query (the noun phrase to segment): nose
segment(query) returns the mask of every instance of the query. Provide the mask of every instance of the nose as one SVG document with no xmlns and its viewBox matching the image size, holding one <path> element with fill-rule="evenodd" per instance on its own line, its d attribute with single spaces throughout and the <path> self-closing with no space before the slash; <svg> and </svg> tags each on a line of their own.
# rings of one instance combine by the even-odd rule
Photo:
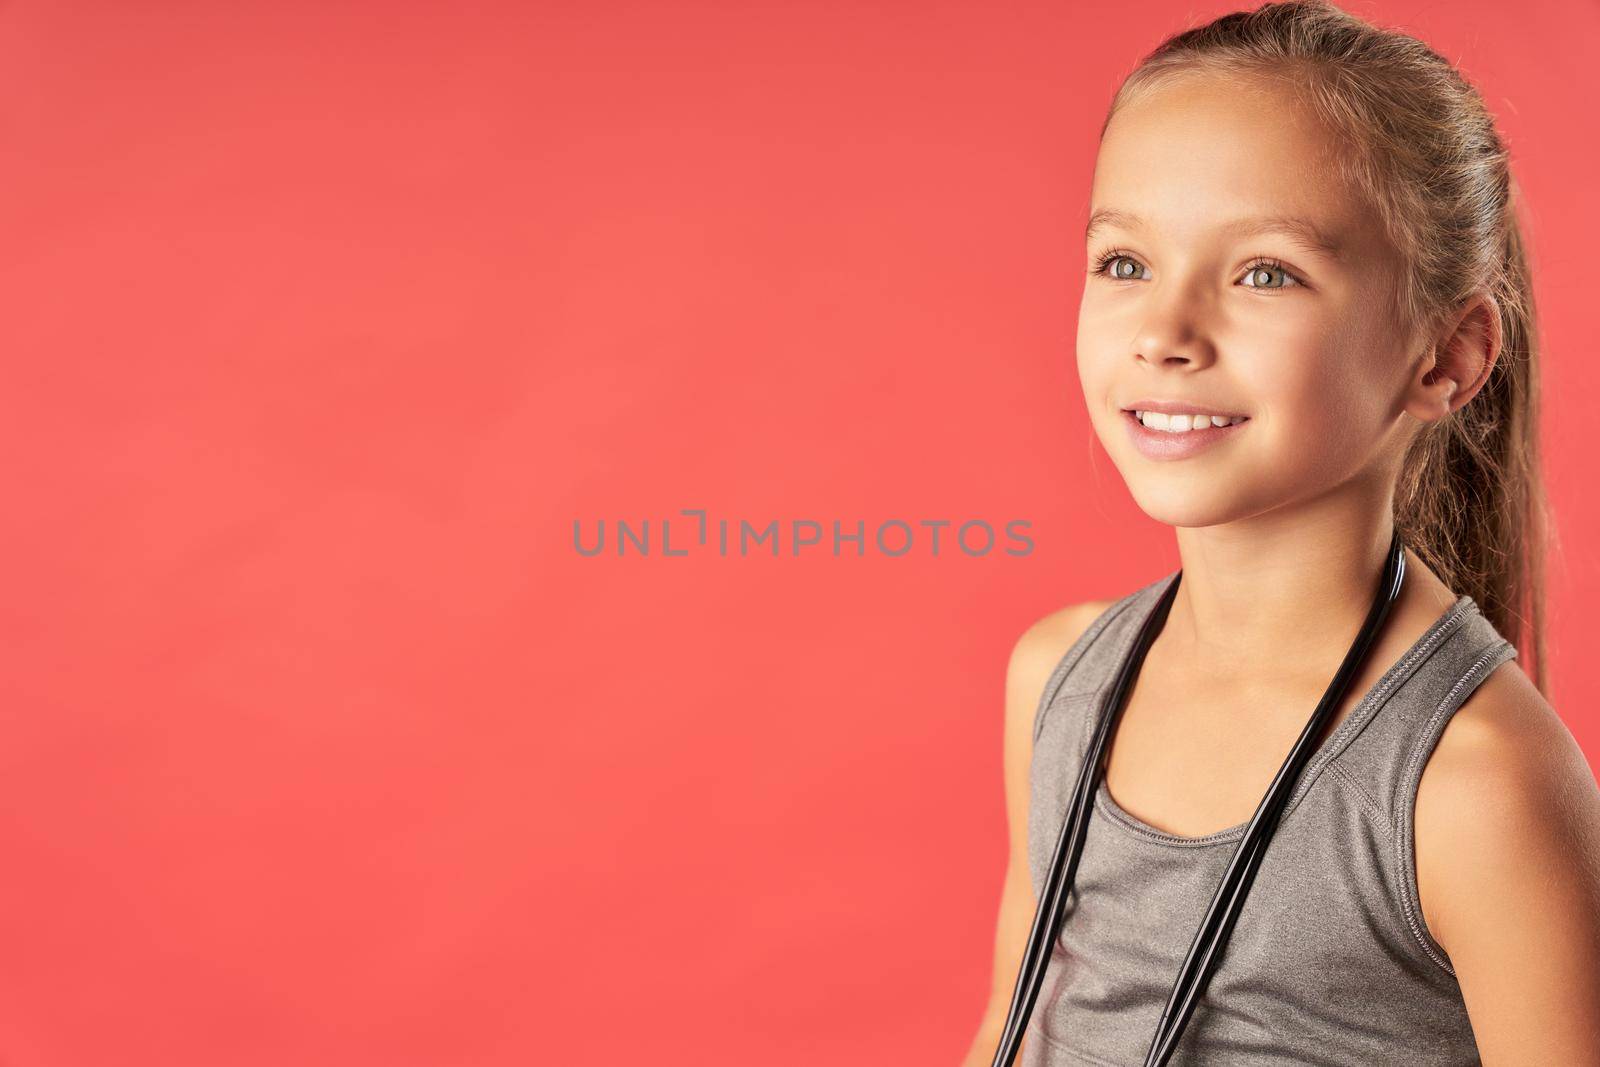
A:
<svg viewBox="0 0 1600 1067">
<path fill-rule="evenodd" d="M 1160 368 L 1199 370 L 1215 361 L 1215 352 L 1210 342 L 1192 328 L 1177 329 L 1172 327 L 1147 325 L 1138 335 L 1133 352 L 1135 360 Z"/>
<path fill-rule="evenodd" d="M 1201 320 L 1201 311 L 1192 299 L 1175 293 L 1165 300 L 1153 292 L 1148 299 L 1148 312 L 1134 338 L 1133 355 L 1136 360 L 1160 368 L 1199 370 L 1215 361 L 1215 347 Z"/>
</svg>

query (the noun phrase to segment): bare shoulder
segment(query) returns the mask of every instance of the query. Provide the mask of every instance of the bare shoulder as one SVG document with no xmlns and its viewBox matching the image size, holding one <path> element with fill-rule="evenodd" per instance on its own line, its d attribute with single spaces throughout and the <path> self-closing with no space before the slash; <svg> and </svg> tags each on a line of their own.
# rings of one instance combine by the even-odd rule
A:
<svg viewBox="0 0 1600 1067">
<path fill-rule="evenodd" d="M 1020 703 L 1025 710 L 1036 704 L 1050 675 L 1066 653 L 1113 601 L 1085 601 L 1063 607 L 1035 621 L 1023 631 L 1014 644 L 1007 672 L 1008 695 L 1020 698 Z"/>
<path fill-rule="evenodd" d="M 1414 823 L 1418 889 L 1426 927 L 1449 956 L 1461 986 L 1485 1062 L 1600 1062 L 1600 1027 L 1600 788 L 1585 756 L 1564 721 L 1513 660 L 1492 671 L 1451 718 L 1424 769 L 1418 788 Z"/>
<path fill-rule="evenodd" d="M 1031 759 L 1033 729 L 1039 703 L 1048 679 L 1065 654 L 1112 602 L 1108 601 L 1084 601 L 1058 609 L 1030 624 L 1015 641 L 1005 675 L 1005 738 L 1008 791 L 1012 793 L 1015 805 L 1023 803 L 1026 786 L 1026 770 Z"/>
<path fill-rule="evenodd" d="M 1417 793 L 1415 824 L 1419 870 L 1426 858 L 1436 870 L 1447 872 L 1458 862 L 1482 862 L 1481 845 L 1527 860 L 1531 851 L 1554 844 L 1553 833 L 1579 834 L 1600 831 L 1600 788 L 1582 750 L 1562 719 L 1514 661 L 1508 661 L 1488 675 L 1450 719 L 1422 773 Z M 1469 839 L 1477 843 L 1469 856 L 1454 855 L 1448 846 Z"/>
<path fill-rule="evenodd" d="M 1420 851 L 1424 829 L 1447 838 L 1453 825 L 1494 815 L 1501 819 L 1532 815 L 1551 805 L 1558 810 L 1540 816 L 1541 822 L 1553 815 L 1590 814 L 1600 788 L 1581 748 L 1559 715 L 1513 660 L 1506 662 L 1487 676 L 1452 716 L 1425 767 L 1418 788 L 1416 824 Z"/>
</svg>

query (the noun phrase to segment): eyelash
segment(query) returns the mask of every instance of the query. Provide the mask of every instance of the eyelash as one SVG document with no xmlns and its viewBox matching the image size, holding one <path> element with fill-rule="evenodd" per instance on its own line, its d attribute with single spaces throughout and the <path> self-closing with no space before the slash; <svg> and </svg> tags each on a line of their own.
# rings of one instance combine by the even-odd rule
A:
<svg viewBox="0 0 1600 1067">
<path fill-rule="evenodd" d="M 1271 292 L 1305 285 L 1305 281 L 1274 257 L 1257 254 L 1244 269 L 1250 271 L 1265 268 L 1281 271 L 1285 276 L 1294 280 L 1295 284 L 1275 287 L 1261 286 L 1245 287 Z M 1089 273 L 1102 276 L 1111 262 L 1120 258 L 1137 259 L 1123 249 L 1110 249 L 1100 255 Z M 1130 281 L 1138 279 L 1109 279 L 1116 281 Z"/>
</svg>

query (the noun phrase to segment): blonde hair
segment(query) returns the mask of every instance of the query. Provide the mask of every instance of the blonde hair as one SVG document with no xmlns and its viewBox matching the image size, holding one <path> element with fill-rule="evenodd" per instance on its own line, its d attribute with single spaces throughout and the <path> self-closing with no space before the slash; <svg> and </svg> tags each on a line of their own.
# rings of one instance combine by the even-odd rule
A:
<svg viewBox="0 0 1600 1067">
<path fill-rule="evenodd" d="M 1484 386 L 1467 404 L 1417 433 L 1404 459 L 1395 497 L 1395 524 L 1404 542 L 1454 593 L 1470 595 L 1498 631 L 1535 661 L 1529 677 L 1548 697 L 1544 626 L 1546 544 L 1554 535 L 1541 472 L 1538 436 L 1539 383 L 1536 320 L 1527 251 L 1515 208 L 1521 202 L 1504 144 L 1480 95 L 1449 62 L 1412 35 L 1371 25 L 1323 0 L 1289 0 L 1229 14 L 1166 39 L 1118 87 L 1100 135 L 1120 108 L 1151 90 L 1194 72 L 1245 75 L 1280 84 L 1320 118 L 1340 149 L 1332 154 L 1341 176 L 1378 219 L 1402 266 L 1389 310 L 1410 345 L 1431 344 L 1473 293 L 1486 290 L 1500 311 L 1500 353 Z"/>
</svg>

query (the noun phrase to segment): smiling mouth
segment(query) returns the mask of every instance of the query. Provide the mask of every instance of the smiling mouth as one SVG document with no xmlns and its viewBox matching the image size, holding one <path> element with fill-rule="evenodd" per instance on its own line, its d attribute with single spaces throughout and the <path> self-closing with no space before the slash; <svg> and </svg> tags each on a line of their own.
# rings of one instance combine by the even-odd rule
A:
<svg viewBox="0 0 1600 1067">
<path fill-rule="evenodd" d="M 1123 413 L 1126 418 L 1135 422 L 1146 430 L 1163 433 L 1179 434 L 1216 429 L 1224 429 L 1248 421 L 1249 416 L 1237 415 L 1231 416 L 1198 412 L 1183 412 L 1171 414 L 1160 412 L 1131 409 L 1124 409 Z"/>
</svg>

